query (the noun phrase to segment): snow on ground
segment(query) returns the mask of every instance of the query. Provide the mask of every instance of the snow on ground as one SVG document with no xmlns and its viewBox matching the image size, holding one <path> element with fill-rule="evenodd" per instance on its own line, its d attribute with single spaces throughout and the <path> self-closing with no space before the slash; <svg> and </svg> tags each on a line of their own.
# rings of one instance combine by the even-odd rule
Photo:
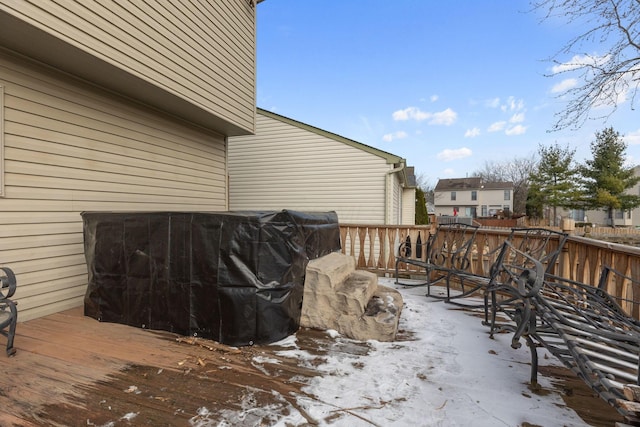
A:
<svg viewBox="0 0 640 427">
<path fill-rule="evenodd" d="M 324 374 L 310 380 L 303 389 L 304 395 L 297 396 L 298 408 L 290 407 L 290 413 L 274 423 L 278 426 L 306 425 L 312 418 L 319 426 L 475 426 L 479 427 L 520 426 L 524 423 L 543 426 L 587 426 L 571 409 L 567 408 L 558 393 L 552 392 L 543 396 L 532 393 L 528 387 L 530 354 L 526 344 L 516 351 L 510 347 L 511 334 L 500 334 L 493 340 L 488 337 L 488 328 L 482 325 L 480 319 L 441 301 L 425 297 L 425 288 L 400 288 L 405 303 L 400 322 L 400 328 L 413 335 L 413 339 L 388 343 L 369 341 L 372 351 L 362 356 L 340 353 L 327 355 L 327 363 L 317 367 Z M 296 347 L 295 335 L 275 344 L 288 348 L 279 352 L 279 356 L 294 357 L 302 361 L 313 359 L 312 355 Z M 549 380 L 539 375 L 539 384 L 546 389 L 553 388 Z M 390 279 L 380 278 L 380 284 L 395 287 Z M 551 359 L 540 357 L 541 363 L 553 363 Z M 335 340 L 347 340 L 336 335 Z M 304 410 L 306 418 L 299 411 Z"/>
</svg>

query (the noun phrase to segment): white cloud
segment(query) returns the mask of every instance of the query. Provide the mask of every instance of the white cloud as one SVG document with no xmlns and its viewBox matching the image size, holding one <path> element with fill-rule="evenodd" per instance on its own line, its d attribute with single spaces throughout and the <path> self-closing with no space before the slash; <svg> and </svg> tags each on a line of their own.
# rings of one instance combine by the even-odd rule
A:
<svg viewBox="0 0 640 427">
<path fill-rule="evenodd" d="M 506 122 L 504 121 L 499 121 L 492 124 L 491 124 L 487 130 L 487 132 L 495 132 L 500 131 L 504 129 L 506 125 Z"/>
<path fill-rule="evenodd" d="M 464 137 L 469 138 L 473 138 L 479 136 L 481 132 L 479 128 L 475 127 L 471 129 L 469 129 L 465 132 Z"/>
<path fill-rule="evenodd" d="M 509 136 L 525 134 L 527 127 L 520 125 L 516 125 L 505 130 L 505 134 Z"/>
<path fill-rule="evenodd" d="M 435 94 L 431 96 L 430 99 L 431 102 L 436 102 L 439 98 L 439 96 Z"/>
<path fill-rule="evenodd" d="M 453 124 L 457 119 L 457 113 L 450 108 L 447 108 L 446 110 L 439 112 L 433 113 L 432 118 L 429 122 L 429 124 L 438 125 L 443 125 L 448 126 Z"/>
<path fill-rule="evenodd" d="M 629 145 L 640 145 L 640 129 L 637 130 L 632 132 L 630 132 L 624 136 L 623 141 Z"/>
<path fill-rule="evenodd" d="M 414 120 L 420 122 L 420 121 L 429 120 L 428 124 L 437 125 L 445 125 L 447 126 L 453 124 L 457 119 L 457 113 L 450 108 L 448 108 L 440 112 L 433 113 L 429 112 L 425 112 L 416 107 L 408 107 L 402 110 L 395 111 L 392 116 L 395 121 L 401 121 Z"/>
<path fill-rule="evenodd" d="M 392 116 L 395 121 L 404 121 L 411 120 L 422 121 L 427 119 L 431 117 L 431 113 L 421 111 L 418 107 L 408 107 L 407 109 L 395 111 Z"/>
<path fill-rule="evenodd" d="M 628 88 L 634 84 L 632 80 L 634 76 L 626 76 L 621 79 L 616 81 L 610 82 L 602 87 L 602 94 L 594 101 L 593 108 L 596 109 L 607 108 L 619 105 L 627 101 L 628 97 Z"/>
<path fill-rule="evenodd" d="M 496 98 L 498 97 L 491 99 L 485 101 L 485 105 L 488 107 L 493 108 L 498 108 L 500 105 L 500 98 Z"/>
<path fill-rule="evenodd" d="M 454 175 L 455 171 L 455 170 L 451 168 L 447 168 L 443 170 L 443 174 L 446 176 L 450 176 Z"/>
<path fill-rule="evenodd" d="M 557 64 L 551 68 L 553 74 L 557 74 L 576 71 L 583 75 L 577 78 L 568 78 L 554 85 L 551 89 L 551 93 L 561 93 L 576 88 L 582 84 L 584 89 L 590 86 L 587 82 L 598 72 L 593 69 L 605 69 L 610 66 L 606 63 L 611 60 L 611 55 L 575 55 L 569 60 L 563 63 Z M 629 100 L 629 96 L 628 88 L 636 86 L 632 80 L 634 75 L 626 76 L 611 80 L 598 88 L 598 97 L 593 99 L 592 109 L 614 108 L 618 105 L 622 104 Z"/>
<path fill-rule="evenodd" d="M 437 154 L 437 159 L 445 162 L 464 158 L 472 156 L 472 151 L 468 148 L 464 147 L 457 149 L 446 149 Z"/>
<path fill-rule="evenodd" d="M 561 93 L 573 88 L 577 86 L 577 79 L 573 78 L 568 78 L 570 79 L 566 79 L 561 82 L 554 85 L 551 90 L 552 93 Z"/>
<path fill-rule="evenodd" d="M 600 56 L 596 55 L 575 55 L 569 60 L 563 63 L 557 64 L 553 66 L 551 70 L 554 74 L 566 72 L 575 70 L 586 65 L 601 65 L 609 59 L 609 55 Z"/>
<path fill-rule="evenodd" d="M 503 112 L 509 112 L 520 111 L 525 108 L 524 107 L 524 101 L 520 99 L 518 101 L 515 97 L 511 96 L 507 99 L 507 100 L 505 104 L 501 105 L 500 108 Z"/>
<path fill-rule="evenodd" d="M 512 116 L 509 120 L 510 123 L 520 123 L 524 122 L 525 118 L 525 113 L 523 112 L 521 113 L 517 113 Z"/>
<path fill-rule="evenodd" d="M 394 140 L 406 138 L 409 135 L 405 132 L 403 131 L 395 131 L 397 132 L 385 134 L 382 139 L 386 142 L 391 142 Z"/>
</svg>

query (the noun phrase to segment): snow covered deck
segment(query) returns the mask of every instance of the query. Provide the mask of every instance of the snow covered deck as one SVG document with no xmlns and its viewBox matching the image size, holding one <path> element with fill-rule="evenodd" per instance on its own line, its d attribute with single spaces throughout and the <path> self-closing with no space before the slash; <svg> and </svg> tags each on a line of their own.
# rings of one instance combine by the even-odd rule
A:
<svg viewBox="0 0 640 427">
<path fill-rule="evenodd" d="M 77 309 L 18 324 L 15 357 L 3 359 L 0 380 L 0 425 L 40 426 L 45 425 L 81 426 L 254 426 L 261 425 L 410 426 L 514 426 L 519 425 L 611 426 L 619 417 L 615 410 L 599 399 L 554 360 L 541 357 L 541 390 L 529 390 L 529 349 L 511 350 L 509 335 L 489 339 L 487 329 L 473 313 L 424 297 L 424 289 L 399 289 L 405 300 L 397 342 L 355 342 L 331 332 L 302 330 L 275 345 L 235 348 L 204 340 L 178 337 L 172 333 L 143 330 L 117 324 L 99 323 Z M 393 286 L 391 279 L 380 279 L 382 284 Z"/>
</svg>

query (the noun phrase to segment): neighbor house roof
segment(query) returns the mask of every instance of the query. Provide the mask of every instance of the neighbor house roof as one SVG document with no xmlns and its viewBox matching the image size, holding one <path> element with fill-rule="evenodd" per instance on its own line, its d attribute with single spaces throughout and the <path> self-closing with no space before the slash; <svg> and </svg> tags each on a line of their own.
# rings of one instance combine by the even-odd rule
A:
<svg viewBox="0 0 640 427">
<path fill-rule="evenodd" d="M 456 191 L 479 189 L 508 189 L 513 187 L 513 182 L 484 182 L 481 177 L 468 177 L 466 178 L 452 178 L 440 179 L 435 187 L 435 191 Z"/>
<path fill-rule="evenodd" d="M 483 188 L 486 189 L 506 189 L 513 188 L 514 185 L 513 182 L 485 182 L 487 183 L 483 183 Z"/>
<path fill-rule="evenodd" d="M 436 191 L 461 190 L 478 189 L 481 187 L 482 178 L 478 177 L 472 177 L 470 178 L 454 178 L 440 179 L 436 185 L 435 190 Z"/>
</svg>

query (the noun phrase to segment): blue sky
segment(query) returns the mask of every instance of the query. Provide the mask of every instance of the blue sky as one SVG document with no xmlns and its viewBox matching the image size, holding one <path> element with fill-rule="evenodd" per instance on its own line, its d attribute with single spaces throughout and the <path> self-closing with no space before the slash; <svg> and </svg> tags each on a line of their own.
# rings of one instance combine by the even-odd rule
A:
<svg viewBox="0 0 640 427">
<path fill-rule="evenodd" d="M 260 107 L 403 157 L 428 183 L 435 184 L 439 178 L 468 176 L 489 161 L 506 161 L 535 154 L 539 146 L 557 143 L 575 148 L 578 162 L 591 157 L 590 146 L 596 132 L 611 125 L 625 137 L 629 164 L 640 164 L 640 122 L 627 101 L 607 120 L 590 120 L 578 130 L 549 132 L 555 122 L 554 114 L 562 110 L 565 101 L 558 97 L 557 89 L 570 82 L 571 74 L 549 77 L 553 64 L 547 60 L 584 29 L 558 19 L 541 22 L 541 12 L 532 11 L 529 2 L 524 0 L 461 0 L 441 1 L 419 0 L 265 0 L 257 6 L 257 102 Z M 584 52 L 603 55 L 601 46 L 584 46 Z"/>
</svg>

